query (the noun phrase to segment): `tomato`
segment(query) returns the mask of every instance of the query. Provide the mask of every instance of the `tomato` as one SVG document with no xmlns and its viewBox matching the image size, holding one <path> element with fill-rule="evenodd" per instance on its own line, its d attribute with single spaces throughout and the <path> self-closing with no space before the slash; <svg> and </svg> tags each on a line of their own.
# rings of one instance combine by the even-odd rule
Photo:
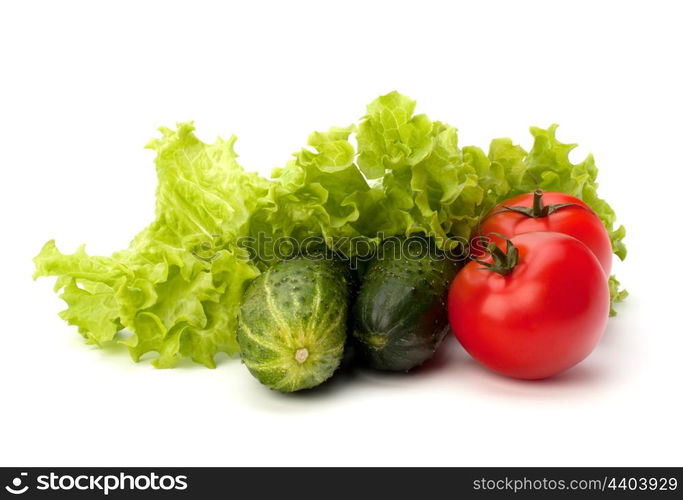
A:
<svg viewBox="0 0 683 500">
<path fill-rule="evenodd" d="M 607 279 L 597 258 L 582 242 L 566 234 L 550 232 L 532 232 L 513 237 L 506 253 L 499 247 L 480 261 L 472 261 L 461 270 L 452 283 L 448 299 L 448 315 L 453 332 L 465 349 L 480 363 L 504 375 L 526 379 L 539 379 L 552 376 L 573 366 L 590 354 L 600 339 L 607 323 L 610 299 Z"/>
<path fill-rule="evenodd" d="M 479 234 L 489 238 L 498 245 L 504 244 L 503 240 L 492 233 L 499 233 L 509 238 L 519 234 L 538 231 L 549 231 L 567 234 L 576 238 L 585 244 L 597 257 L 608 276 L 610 272 L 612 263 L 612 249 L 608 233 L 598 216 L 581 200 L 565 193 L 553 192 L 537 192 L 520 195 L 502 202 L 492 209 L 482 222 Z M 472 244 L 472 250 L 475 257 L 482 254 L 482 245 Z"/>
</svg>

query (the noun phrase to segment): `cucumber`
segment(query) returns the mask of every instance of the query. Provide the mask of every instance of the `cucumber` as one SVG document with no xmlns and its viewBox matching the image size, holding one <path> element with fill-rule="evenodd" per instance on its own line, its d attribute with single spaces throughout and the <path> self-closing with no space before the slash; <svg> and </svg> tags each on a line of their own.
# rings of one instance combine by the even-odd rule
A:
<svg viewBox="0 0 683 500">
<path fill-rule="evenodd" d="M 392 253 L 377 256 L 369 264 L 353 308 L 353 337 L 361 358 L 373 368 L 392 371 L 407 371 L 420 365 L 432 356 L 449 330 L 449 325 L 445 301 L 450 284 L 457 270 L 456 264 L 437 251 L 428 243 L 419 254 L 406 255 L 407 252 Z"/>
<path fill-rule="evenodd" d="M 349 277 L 343 265 L 337 261 L 298 258 L 279 262 L 257 277 L 246 290 L 240 312 L 237 336 L 243 362 L 254 376 L 265 385 L 280 392 L 291 392 L 314 387 L 331 377 L 342 359 L 346 337 L 349 302 Z"/>
</svg>

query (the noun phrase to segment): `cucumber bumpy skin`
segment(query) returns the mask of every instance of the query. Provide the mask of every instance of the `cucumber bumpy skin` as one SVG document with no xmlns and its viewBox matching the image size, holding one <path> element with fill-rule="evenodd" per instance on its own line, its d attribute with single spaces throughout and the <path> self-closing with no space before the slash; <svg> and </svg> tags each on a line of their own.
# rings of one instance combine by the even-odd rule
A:
<svg viewBox="0 0 683 500">
<path fill-rule="evenodd" d="M 447 311 L 445 302 L 450 284 L 457 270 L 456 264 L 444 256 L 438 257 L 432 253 L 427 252 L 418 256 L 391 256 L 373 260 L 370 264 L 365 275 L 357 298 L 352 310 L 354 324 L 353 335 L 360 355 L 368 365 L 376 369 L 391 371 L 409 371 L 431 358 L 449 330 Z"/>
<path fill-rule="evenodd" d="M 282 392 L 291 392 L 314 387 L 328 379 L 338 367 L 342 359 L 346 337 L 349 294 L 349 277 L 343 265 L 337 261 L 297 258 L 276 263 L 252 282 L 246 291 L 240 313 L 237 336 L 243 362 L 254 376 L 269 388 Z"/>
</svg>

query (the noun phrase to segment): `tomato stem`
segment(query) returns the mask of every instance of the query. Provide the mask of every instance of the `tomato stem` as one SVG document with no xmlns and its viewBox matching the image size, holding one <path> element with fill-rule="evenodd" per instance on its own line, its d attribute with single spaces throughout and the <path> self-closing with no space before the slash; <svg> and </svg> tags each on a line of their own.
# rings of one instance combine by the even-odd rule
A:
<svg viewBox="0 0 683 500">
<path fill-rule="evenodd" d="M 542 189 L 538 188 L 533 192 L 533 198 L 532 207 L 502 205 L 502 208 L 489 216 L 491 216 L 508 211 L 519 213 L 528 217 L 537 218 L 546 217 L 560 209 L 570 206 L 576 206 L 581 208 L 585 208 L 584 206 L 576 203 L 565 203 L 545 205 L 543 203 L 543 193 Z"/>
<path fill-rule="evenodd" d="M 491 255 L 493 262 L 488 262 L 474 258 L 474 260 L 484 266 L 482 269 L 494 272 L 502 276 L 506 276 L 513 271 L 518 263 L 518 249 L 510 240 L 503 235 L 498 233 L 491 233 L 505 240 L 506 242 L 506 251 L 504 251 L 498 246 L 494 242 L 490 242 L 487 247 L 487 250 Z"/>
<path fill-rule="evenodd" d="M 543 191 L 538 187 L 533 194 L 532 217 L 536 218 L 541 217 L 548 215 L 543 211 L 547 212 L 546 208 L 543 204 Z"/>
</svg>

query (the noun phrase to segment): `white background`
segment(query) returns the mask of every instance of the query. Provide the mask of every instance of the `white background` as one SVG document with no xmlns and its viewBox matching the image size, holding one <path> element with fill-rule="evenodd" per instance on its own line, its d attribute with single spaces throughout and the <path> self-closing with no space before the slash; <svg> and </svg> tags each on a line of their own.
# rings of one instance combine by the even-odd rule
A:
<svg viewBox="0 0 683 500">
<path fill-rule="evenodd" d="M 679 465 L 683 465 L 681 382 L 681 187 L 683 183 L 682 33 L 677 2 L 400 2 L 364 2 L 166 2 L 4 2 L 0 10 L 0 206 L 1 210 L 0 465 Z M 556 379 L 533 383 L 505 379 L 479 368 L 451 339 L 430 366 L 406 377 L 363 372 L 338 377 L 319 391 L 288 397 L 263 389 L 238 361 L 222 358 L 216 371 L 187 364 L 172 370 L 156 370 L 146 361 L 134 365 L 123 350 L 102 351 L 85 345 L 79 335 L 56 316 L 63 304 L 51 291 L 51 280 L 31 281 L 32 258 L 49 237 L 69 252 L 85 241 L 91 253 L 108 254 L 122 247 L 153 218 L 155 179 L 152 152 L 141 148 L 160 126 L 193 118 L 203 140 L 237 133 L 242 164 L 265 173 L 283 164 L 312 131 L 357 120 L 370 100 L 395 88 L 418 100 L 418 110 L 459 127 L 461 143 L 486 147 L 491 137 L 509 136 L 529 148 L 528 126 L 560 122 L 559 139 L 580 143 L 575 160 L 593 150 L 600 169 L 601 195 L 610 201 L 628 230 L 629 258 L 615 270 L 632 294 L 609 325 L 602 343 L 586 362 Z"/>
</svg>

